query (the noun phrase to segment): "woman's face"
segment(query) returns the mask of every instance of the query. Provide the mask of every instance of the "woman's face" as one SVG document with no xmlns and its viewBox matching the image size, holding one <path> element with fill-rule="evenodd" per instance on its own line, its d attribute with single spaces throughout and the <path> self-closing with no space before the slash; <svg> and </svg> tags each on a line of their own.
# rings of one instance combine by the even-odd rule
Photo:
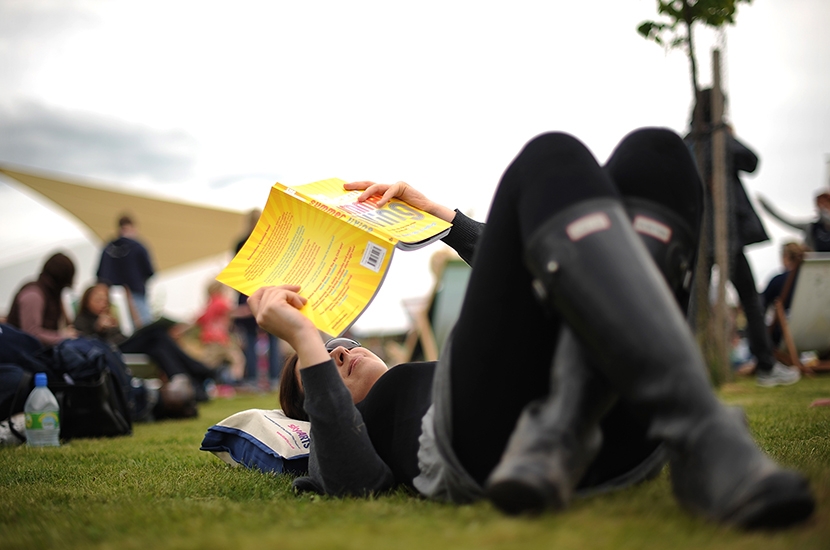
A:
<svg viewBox="0 0 830 550">
<path fill-rule="evenodd" d="M 363 400 L 376 382 L 388 369 L 387 364 L 367 348 L 357 347 L 350 349 L 340 346 L 331 351 L 330 355 L 345 385 L 353 397 L 353 403 L 357 403 Z M 301 384 L 299 373 L 301 369 L 297 369 L 298 382 Z"/>
<path fill-rule="evenodd" d="M 99 315 L 105 312 L 109 308 L 108 289 L 104 286 L 96 286 L 91 292 L 88 302 L 88 308 L 94 315 Z"/>
</svg>

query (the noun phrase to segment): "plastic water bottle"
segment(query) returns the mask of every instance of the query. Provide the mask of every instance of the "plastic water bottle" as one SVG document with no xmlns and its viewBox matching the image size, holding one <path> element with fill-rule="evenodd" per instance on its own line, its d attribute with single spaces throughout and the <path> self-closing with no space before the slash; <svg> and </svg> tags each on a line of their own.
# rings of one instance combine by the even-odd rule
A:
<svg viewBox="0 0 830 550">
<path fill-rule="evenodd" d="M 35 378 L 35 387 L 29 395 L 24 406 L 27 445 L 34 447 L 59 446 L 60 423 L 59 418 L 59 406 L 56 398 L 47 386 L 47 377 L 45 373 L 36 373 Z"/>
</svg>

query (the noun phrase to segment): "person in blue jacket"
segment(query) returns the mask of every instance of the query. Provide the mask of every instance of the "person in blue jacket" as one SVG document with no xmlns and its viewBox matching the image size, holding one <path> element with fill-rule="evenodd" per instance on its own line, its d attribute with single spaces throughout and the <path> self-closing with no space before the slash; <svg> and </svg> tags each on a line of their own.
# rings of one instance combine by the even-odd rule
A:
<svg viewBox="0 0 830 550">
<path fill-rule="evenodd" d="M 138 232 L 131 217 L 123 214 L 118 220 L 119 236 L 107 243 L 102 252 L 97 273 L 98 280 L 109 285 L 118 285 L 123 286 L 129 291 L 130 297 L 142 325 L 151 323 L 153 319 L 147 299 L 147 280 L 154 275 L 154 267 L 148 250 L 138 239 Z"/>
</svg>

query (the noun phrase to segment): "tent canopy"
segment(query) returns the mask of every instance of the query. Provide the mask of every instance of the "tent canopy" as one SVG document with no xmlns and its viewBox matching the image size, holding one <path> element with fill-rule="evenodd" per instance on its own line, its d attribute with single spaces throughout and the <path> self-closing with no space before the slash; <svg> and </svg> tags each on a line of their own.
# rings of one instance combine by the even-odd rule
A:
<svg viewBox="0 0 830 550">
<path fill-rule="evenodd" d="M 124 214 L 130 215 L 138 228 L 141 240 L 148 246 L 157 272 L 231 251 L 237 237 L 244 229 L 244 213 L 120 192 L 56 179 L 0 165 L 0 172 L 36 191 L 76 218 L 85 225 L 104 243 L 117 236 L 117 219 Z"/>
</svg>

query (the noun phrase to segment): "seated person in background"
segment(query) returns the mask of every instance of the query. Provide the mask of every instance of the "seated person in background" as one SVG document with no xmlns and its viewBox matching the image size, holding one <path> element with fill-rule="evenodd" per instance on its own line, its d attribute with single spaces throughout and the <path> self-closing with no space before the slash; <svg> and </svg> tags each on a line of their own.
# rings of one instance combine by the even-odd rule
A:
<svg viewBox="0 0 830 550">
<path fill-rule="evenodd" d="M 36 281 L 25 283 L 14 297 L 7 319 L 7 323 L 36 337 L 43 345 L 52 346 L 66 339 L 78 337 L 78 333 L 69 323 L 61 298 L 63 288 L 71 288 L 75 272 L 75 265 L 69 257 L 61 253 L 56 253 L 47 259 Z"/>
<path fill-rule="evenodd" d="M 156 328 L 148 327 L 134 334 L 129 338 L 120 331 L 117 320 L 112 314 L 109 298 L 109 288 L 106 284 L 98 283 L 85 291 L 82 297 L 78 314 L 75 320 L 75 327 L 82 334 L 97 337 L 118 347 L 122 353 L 142 353 L 150 356 L 169 379 L 181 374 L 187 375 L 192 382 L 198 401 L 207 401 L 207 396 L 204 386 L 205 381 L 215 378 L 216 372 L 185 353 L 163 327 Z"/>
<path fill-rule="evenodd" d="M 818 215 L 818 218 L 812 221 L 798 222 L 787 218 L 776 211 L 768 201 L 762 197 L 758 197 L 759 202 L 769 214 L 780 222 L 804 233 L 805 246 L 809 249 L 819 252 L 830 252 L 830 192 L 822 191 L 816 197 L 815 202 Z"/>
<path fill-rule="evenodd" d="M 232 323 L 231 314 L 232 308 L 224 285 L 216 280 L 208 285 L 208 300 L 205 310 L 196 321 L 199 328 L 199 338 L 201 345 L 201 359 L 212 368 L 217 368 L 224 364 L 229 364 L 230 378 L 234 381 L 241 381 L 245 373 L 245 358 L 240 348 L 231 337 L 230 330 Z"/>
<path fill-rule="evenodd" d="M 784 295 L 783 306 L 785 312 L 789 311 L 798 277 L 799 268 L 803 262 L 806 249 L 804 245 L 793 241 L 782 245 L 782 263 L 784 267 L 784 271 L 773 277 L 761 295 L 764 312 L 774 305 L 776 299 Z M 782 336 L 780 324 L 775 321 L 771 334 L 774 346 L 779 344 Z"/>
</svg>

